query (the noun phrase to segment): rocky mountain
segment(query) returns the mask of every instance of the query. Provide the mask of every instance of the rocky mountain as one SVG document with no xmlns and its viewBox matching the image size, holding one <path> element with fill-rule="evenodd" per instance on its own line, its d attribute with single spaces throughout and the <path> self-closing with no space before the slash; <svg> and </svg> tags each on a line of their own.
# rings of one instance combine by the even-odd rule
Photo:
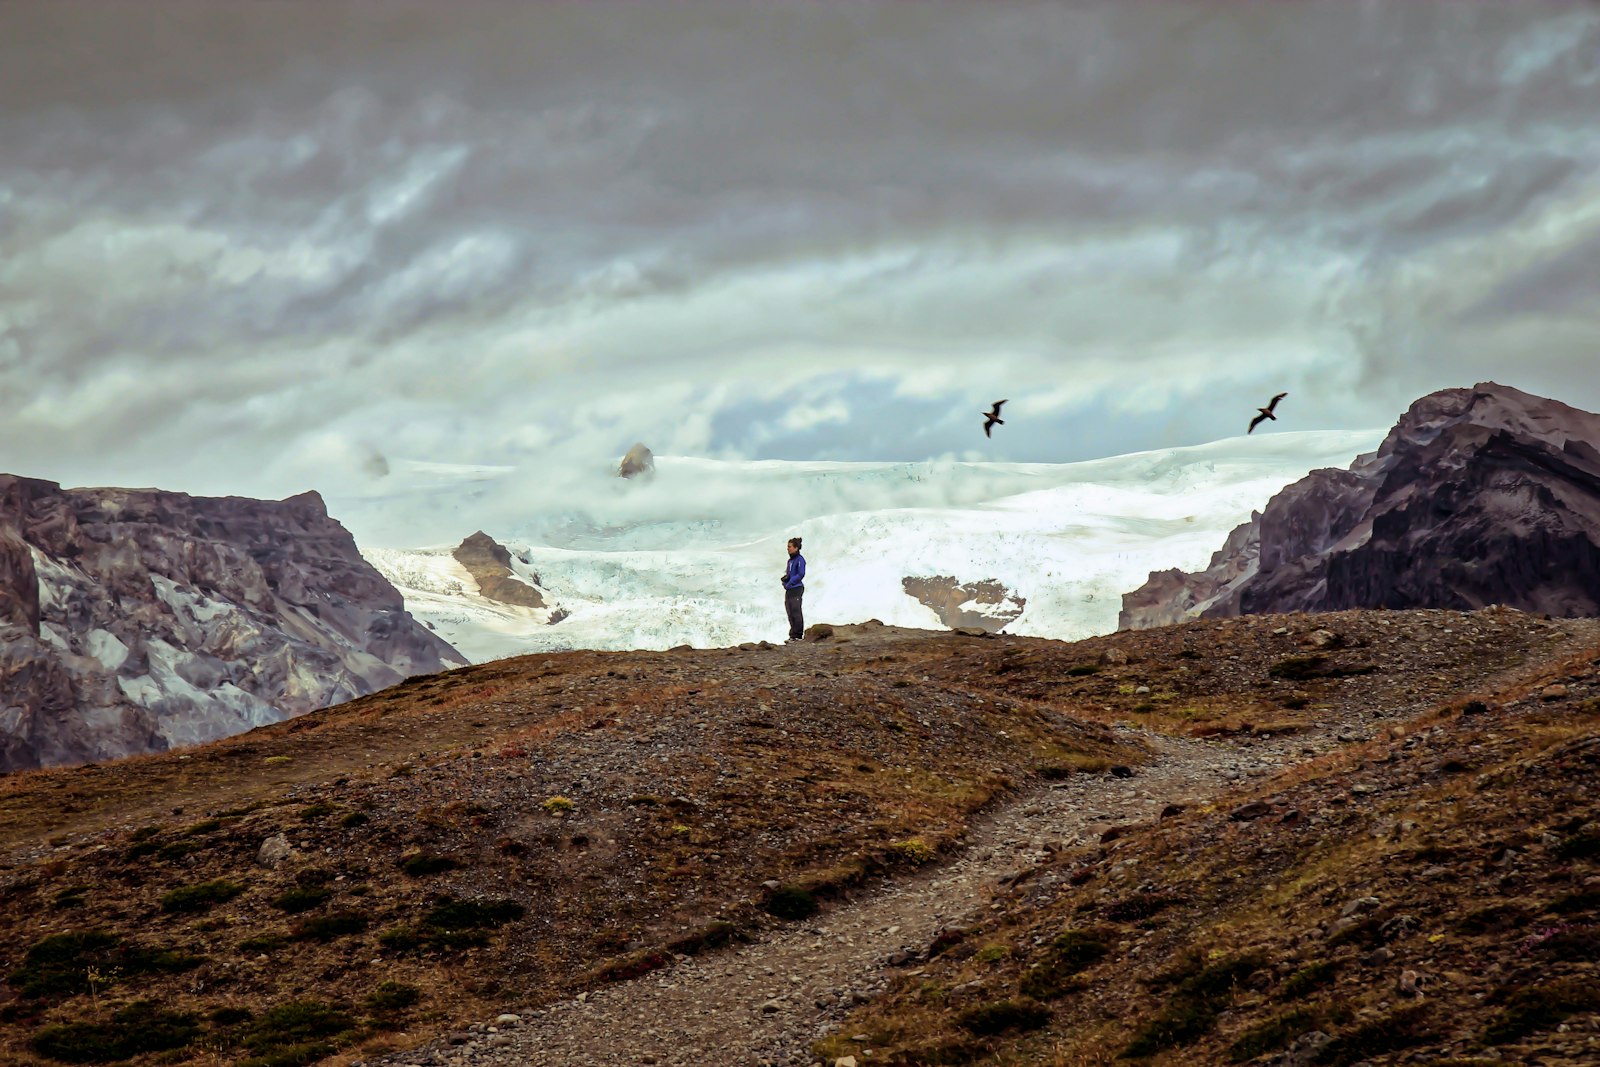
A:
<svg viewBox="0 0 1600 1067">
<path fill-rule="evenodd" d="M 1568 618 L 1600 614 L 1600 416 L 1492 382 L 1442 391 L 1417 400 L 1375 452 L 1361 457 L 1347 470 L 1318 470 L 1281 492 L 1247 523 L 1234 530 L 1203 572 L 1154 571 L 1144 586 L 1124 596 L 1119 629 L 1159 626 L 1189 618 L 1277 612 L 1426 607 L 1468 609 L 1496 603 Z"/>
<path fill-rule="evenodd" d="M 961 584 L 953 576 L 903 577 L 901 586 L 906 593 L 934 611 L 945 625 L 952 629 L 976 629 L 996 634 L 1022 615 L 1027 603 L 1026 598 L 1016 595 L 999 581 L 990 579 Z"/>
<path fill-rule="evenodd" d="M 478 584 L 481 596 L 498 602 L 514 606 L 542 609 L 546 607 L 544 596 L 539 589 L 518 577 L 512 568 L 509 551 L 482 531 L 478 531 L 465 539 L 453 552 L 453 556 L 469 573 Z"/>
<path fill-rule="evenodd" d="M 54 482 L 0 475 L 0 771 L 99 760 L 208 741 L 334 704 L 399 681 L 465 662 L 454 649 L 411 619 L 394 587 L 361 558 L 349 533 L 328 515 L 320 497 L 312 492 L 280 501 L 197 497 L 149 489 L 64 489 Z"/>
</svg>

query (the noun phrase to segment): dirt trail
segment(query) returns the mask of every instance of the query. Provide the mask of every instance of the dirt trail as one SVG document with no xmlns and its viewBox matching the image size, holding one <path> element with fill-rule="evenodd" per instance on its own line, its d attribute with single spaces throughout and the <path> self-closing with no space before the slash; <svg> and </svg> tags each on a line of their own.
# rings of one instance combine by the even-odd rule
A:
<svg viewBox="0 0 1600 1067">
<path fill-rule="evenodd" d="M 462 1046 L 443 1042 L 389 1059 L 395 1063 L 472 1063 L 499 1067 L 589 1065 L 698 1064 L 714 1053 L 719 1064 L 808 1064 L 811 1040 L 831 1031 L 855 1003 L 881 990 L 892 972 L 917 970 L 914 962 L 893 968 L 888 961 L 898 953 L 924 950 L 941 928 L 969 922 L 989 905 L 989 894 L 1001 877 L 1032 867 L 1049 845 L 1066 847 L 1093 842 L 1107 826 L 1156 818 L 1166 804 L 1212 798 L 1234 782 L 1258 777 L 1337 744 L 1335 736 L 1353 724 L 1331 723 L 1317 734 L 1240 745 L 1230 742 L 1151 738 L 1157 757 L 1134 777 L 1084 776 L 1026 793 L 977 822 L 957 859 L 884 885 L 797 928 L 773 932 L 740 949 L 698 958 L 683 958 L 666 971 L 525 1015 L 521 1024 L 492 1033 L 472 1033 Z"/>
</svg>

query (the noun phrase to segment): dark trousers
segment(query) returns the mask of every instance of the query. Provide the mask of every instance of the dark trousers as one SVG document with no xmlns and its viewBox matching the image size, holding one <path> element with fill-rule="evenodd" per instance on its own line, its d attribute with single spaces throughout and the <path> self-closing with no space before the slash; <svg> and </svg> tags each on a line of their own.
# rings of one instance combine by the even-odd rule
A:
<svg viewBox="0 0 1600 1067">
<path fill-rule="evenodd" d="M 804 587 L 785 589 L 785 607 L 789 623 L 789 637 L 797 639 L 802 638 L 804 633 L 804 625 L 802 607 Z"/>
</svg>

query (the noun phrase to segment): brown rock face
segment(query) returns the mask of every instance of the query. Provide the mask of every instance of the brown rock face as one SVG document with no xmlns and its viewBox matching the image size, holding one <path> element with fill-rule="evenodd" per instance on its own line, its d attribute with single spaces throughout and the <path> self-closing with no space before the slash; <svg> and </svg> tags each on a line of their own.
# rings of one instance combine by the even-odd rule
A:
<svg viewBox="0 0 1600 1067">
<path fill-rule="evenodd" d="M 1023 613 L 1027 599 L 1016 595 L 999 582 L 993 579 L 961 584 L 952 576 L 906 577 L 902 580 L 903 591 L 936 612 L 943 624 L 952 629 L 975 629 L 996 634 Z"/>
<path fill-rule="evenodd" d="M 1568 617 L 1600 615 L 1600 416 L 1492 383 L 1445 391 L 1423 397 L 1404 415 L 1376 452 L 1358 459 L 1348 470 L 1319 470 L 1281 492 L 1248 523 L 1235 530 L 1204 572 L 1157 571 L 1141 589 L 1125 595 L 1118 628 L 1135 629 L 1198 617 L 1358 608 L 1476 608 L 1494 603 Z"/>
<path fill-rule="evenodd" d="M 510 565 L 510 556 L 508 551 L 482 531 L 478 531 L 464 540 L 453 553 L 454 558 L 466 569 L 478 583 L 480 594 L 486 598 L 515 606 L 543 609 L 546 605 L 541 591 L 516 576 Z"/>
<path fill-rule="evenodd" d="M 619 477 L 630 478 L 643 474 L 651 474 L 655 470 L 652 451 L 642 443 L 635 443 L 628 451 L 622 459 L 618 471 Z"/>
<path fill-rule="evenodd" d="M 119 757 L 214 739 L 346 700 L 418 674 L 465 662 L 463 656 L 411 619 L 398 592 L 361 557 L 349 533 L 329 516 L 315 492 L 280 501 L 196 497 L 156 490 L 64 489 L 51 482 L 0 474 L 0 771 Z"/>
</svg>

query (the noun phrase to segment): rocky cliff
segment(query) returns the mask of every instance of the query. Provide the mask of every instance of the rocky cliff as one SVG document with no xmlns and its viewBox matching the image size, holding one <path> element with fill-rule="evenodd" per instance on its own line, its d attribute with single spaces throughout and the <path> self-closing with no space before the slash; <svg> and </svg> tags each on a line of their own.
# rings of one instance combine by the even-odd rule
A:
<svg viewBox="0 0 1600 1067">
<path fill-rule="evenodd" d="M 481 530 L 464 539 L 452 554 L 478 584 L 480 596 L 514 606 L 542 609 L 546 607 L 545 599 L 539 588 L 521 579 L 512 568 L 509 551 Z"/>
<path fill-rule="evenodd" d="M 912 577 L 902 578 L 902 587 L 905 593 L 932 609 L 946 626 L 952 629 L 977 629 L 992 633 L 1000 632 L 1024 612 L 1027 599 L 1017 595 L 998 581 L 989 579 L 963 584 L 951 576 Z"/>
<path fill-rule="evenodd" d="M 1286 489 L 1232 534 L 1204 572 L 1153 572 L 1145 586 L 1125 596 L 1119 623 L 1121 630 L 1163 625 L 1189 618 L 1275 612 L 1427 607 L 1469 609 L 1495 603 L 1567 617 L 1600 615 L 1600 416 L 1492 383 L 1432 393 L 1413 404 L 1376 452 L 1360 458 L 1347 470 L 1318 470 Z"/>
<path fill-rule="evenodd" d="M 328 515 L 318 494 L 309 493 L 281 501 L 196 497 L 158 490 L 64 489 L 51 482 L 0 474 L 0 771 L 118 757 L 211 740 L 346 700 L 402 680 L 464 662 L 454 649 L 411 619 L 398 592 L 361 557 L 349 533 Z"/>
</svg>

